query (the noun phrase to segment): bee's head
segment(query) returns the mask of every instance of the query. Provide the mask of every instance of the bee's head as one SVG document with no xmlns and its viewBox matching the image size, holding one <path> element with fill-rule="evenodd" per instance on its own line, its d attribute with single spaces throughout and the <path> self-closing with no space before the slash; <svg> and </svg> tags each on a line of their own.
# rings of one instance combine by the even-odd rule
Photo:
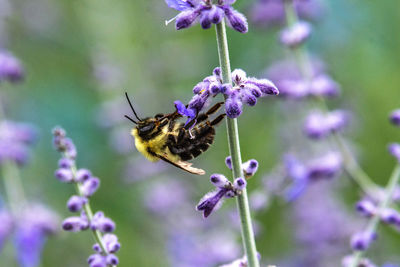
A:
<svg viewBox="0 0 400 267">
<path fill-rule="evenodd" d="M 138 122 L 136 127 L 140 136 L 144 136 L 149 134 L 155 129 L 158 124 L 157 120 L 156 120 L 153 118 L 146 118 L 148 119 L 143 119 L 143 120 Z"/>
</svg>

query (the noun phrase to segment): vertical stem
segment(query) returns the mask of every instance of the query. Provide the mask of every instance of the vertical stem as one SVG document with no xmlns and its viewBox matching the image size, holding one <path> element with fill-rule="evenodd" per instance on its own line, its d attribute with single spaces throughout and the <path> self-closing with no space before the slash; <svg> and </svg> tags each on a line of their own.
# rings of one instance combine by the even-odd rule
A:
<svg viewBox="0 0 400 267">
<path fill-rule="evenodd" d="M 379 188 L 371 179 L 360 166 L 344 142 L 339 134 L 335 133 L 333 140 L 337 145 L 344 160 L 343 162 L 344 168 L 349 175 L 361 188 L 365 193 L 372 197 L 379 191 Z M 308 83 L 313 79 L 313 70 L 312 65 L 308 51 L 304 45 L 300 45 L 291 49 L 303 79 Z M 284 0 L 284 5 L 286 17 L 286 23 L 289 28 L 299 21 L 294 5 L 293 0 Z M 325 101 L 322 97 L 318 97 L 313 100 L 322 108 L 324 112 L 329 111 Z"/>
<path fill-rule="evenodd" d="M 399 183 L 400 175 L 400 164 L 397 164 L 397 165 L 392 173 L 385 190 L 385 195 L 384 199 L 380 202 L 378 209 L 375 215 L 369 221 L 365 231 L 369 233 L 373 233 L 376 232 L 378 226 L 380 221 L 380 217 L 379 217 L 382 211 L 386 209 L 391 203 L 392 197 L 396 187 Z M 350 267 L 356 267 L 360 264 L 359 263 L 362 258 L 364 252 L 362 251 L 355 251 L 353 254 L 353 260 L 351 264 L 350 263 Z"/>
<path fill-rule="evenodd" d="M 241 228 L 243 244 L 249 267 L 259 267 L 259 264 L 257 256 L 257 252 L 251 218 L 250 211 L 246 189 L 243 189 L 242 194 L 237 197 L 237 203 L 241 224 Z M 232 160 L 232 172 L 234 178 L 243 177 L 242 164 L 240 149 L 238 128 L 237 123 L 237 119 L 233 119 L 227 118 L 226 122 L 227 128 L 227 133 L 229 149 Z M 222 22 L 216 25 L 216 33 L 220 66 L 221 68 L 223 83 L 232 84 L 231 72 L 227 39 L 225 23 L 224 20 Z"/>
<path fill-rule="evenodd" d="M 24 206 L 26 202 L 20 178 L 19 172 L 15 163 L 11 161 L 6 161 L 1 165 L 3 179 L 4 181 L 5 192 L 7 196 L 8 201 L 7 201 L 11 211 L 14 216 L 18 216 L 21 210 Z"/>
</svg>

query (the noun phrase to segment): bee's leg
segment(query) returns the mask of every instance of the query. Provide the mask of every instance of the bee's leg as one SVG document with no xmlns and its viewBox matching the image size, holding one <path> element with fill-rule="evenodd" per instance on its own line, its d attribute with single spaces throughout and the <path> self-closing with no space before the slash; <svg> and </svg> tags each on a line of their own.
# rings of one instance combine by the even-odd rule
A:
<svg viewBox="0 0 400 267">
<path fill-rule="evenodd" d="M 224 103 L 225 102 L 219 102 L 217 103 L 208 110 L 205 114 L 208 115 L 208 116 L 213 114 L 217 112 L 221 107 Z"/>
<path fill-rule="evenodd" d="M 203 122 L 203 121 L 207 120 L 209 116 L 217 112 L 221 107 L 224 103 L 225 102 L 219 102 L 217 103 L 209 109 L 206 113 L 202 113 L 197 116 L 197 123 Z"/>
<path fill-rule="evenodd" d="M 223 114 L 222 114 L 217 117 L 212 121 L 210 123 L 211 126 L 214 126 L 218 124 L 223 120 L 226 115 L 225 113 Z"/>
</svg>

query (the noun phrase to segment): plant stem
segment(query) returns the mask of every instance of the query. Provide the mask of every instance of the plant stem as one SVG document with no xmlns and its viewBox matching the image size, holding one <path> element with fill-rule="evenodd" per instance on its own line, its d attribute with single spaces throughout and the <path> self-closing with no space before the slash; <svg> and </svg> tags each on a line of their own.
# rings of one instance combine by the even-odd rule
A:
<svg viewBox="0 0 400 267">
<path fill-rule="evenodd" d="M 348 147 L 347 147 L 342 138 L 338 133 L 334 133 L 333 139 L 340 151 L 344 159 L 343 162 L 345 170 L 349 175 L 360 187 L 365 193 L 372 197 L 381 190 L 372 180 L 360 166 Z M 313 72 L 312 65 L 308 51 L 304 45 L 300 45 L 291 49 L 301 74 L 306 83 L 310 83 L 313 77 Z M 284 5 L 285 9 L 287 26 L 290 27 L 297 23 L 299 20 L 292 0 L 285 0 Z M 325 101 L 322 97 L 316 97 L 314 99 L 324 112 L 328 112 L 328 108 Z"/>
<path fill-rule="evenodd" d="M 391 203 L 392 197 L 396 187 L 396 185 L 398 185 L 400 177 L 400 164 L 397 164 L 397 165 L 392 173 L 385 190 L 385 194 L 384 198 L 380 203 L 377 211 L 374 215 L 369 221 L 365 231 L 368 233 L 375 233 L 379 224 L 380 220 L 380 216 L 381 212 L 387 208 Z M 349 267 L 357 267 L 364 253 L 364 251 L 355 251 L 353 254 L 353 260 Z"/>
<path fill-rule="evenodd" d="M 99 230 L 95 229 L 92 232 L 94 240 L 99 244 L 103 252 L 103 255 L 107 255 L 110 253 L 108 253 L 105 245 L 102 239 L 102 234 Z M 92 222 L 93 218 L 93 212 L 89 202 L 88 200 L 87 203 L 84 204 L 83 209 L 87 217 L 89 224 Z M 81 189 L 81 184 L 80 182 L 76 182 L 74 183 L 76 192 L 79 196 L 84 197 L 84 196 Z M 70 167 L 73 175 L 75 181 L 76 179 L 77 175 L 77 168 L 74 160 L 74 164 Z M 67 153 L 63 156 L 70 158 L 68 154 Z M 115 265 L 112 265 L 112 267 L 115 267 Z"/>
<path fill-rule="evenodd" d="M 241 228 L 243 244 L 249 267 L 259 267 L 259 264 L 257 256 L 257 251 L 254 236 L 247 193 L 246 189 L 243 189 L 242 194 L 237 197 L 237 203 L 241 224 Z M 238 130 L 237 119 L 233 119 L 227 118 L 226 122 L 227 128 L 227 133 L 229 149 L 232 161 L 232 172 L 234 178 L 243 177 L 241 154 L 240 153 L 239 135 Z M 224 20 L 222 22 L 216 25 L 216 33 L 220 66 L 221 70 L 223 83 L 232 84 L 231 72 L 227 39 L 225 23 Z"/>
<path fill-rule="evenodd" d="M 1 170 L 2 168 L 2 174 L 4 182 L 5 191 L 7 196 L 8 201 L 7 201 L 11 211 L 14 216 L 18 216 L 20 213 L 22 208 L 25 206 L 26 202 L 24 192 L 22 186 L 18 169 L 15 163 L 11 161 L 5 161 L 2 165 Z"/>
</svg>

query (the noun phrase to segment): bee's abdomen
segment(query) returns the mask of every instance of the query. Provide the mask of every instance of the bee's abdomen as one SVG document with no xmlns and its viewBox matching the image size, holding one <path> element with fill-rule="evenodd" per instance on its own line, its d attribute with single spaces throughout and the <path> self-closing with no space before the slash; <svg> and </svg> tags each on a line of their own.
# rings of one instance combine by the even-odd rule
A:
<svg viewBox="0 0 400 267">
<path fill-rule="evenodd" d="M 192 138 L 190 135 L 188 130 L 181 129 L 179 134 L 177 137 L 170 135 L 167 144 L 171 152 L 172 153 L 179 156 L 184 161 L 192 159 L 200 155 L 201 153 L 206 151 L 213 142 L 215 134 L 215 129 L 211 126 L 207 124 L 203 124 L 196 127 L 191 130 Z"/>
</svg>

